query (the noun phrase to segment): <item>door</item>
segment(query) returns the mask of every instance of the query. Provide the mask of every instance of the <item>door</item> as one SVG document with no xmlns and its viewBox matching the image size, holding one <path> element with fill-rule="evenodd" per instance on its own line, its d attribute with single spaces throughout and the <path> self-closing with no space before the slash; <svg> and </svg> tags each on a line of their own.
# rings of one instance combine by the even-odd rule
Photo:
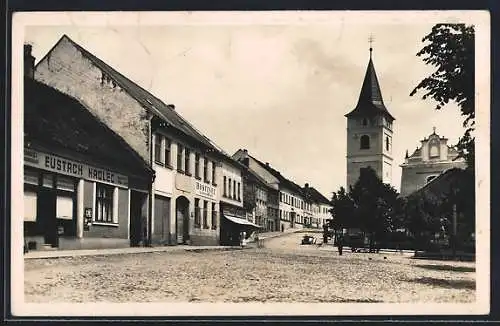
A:
<svg viewBox="0 0 500 326">
<path fill-rule="evenodd" d="M 146 194 L 136 191 L 131 191 L 130 206 L 130 230 L 129 228 L 130 236 L 130 246 L 139 246 L 142 239 L 142 217 L 144 209 L 144 205 L 146 200 Z"/>
<path fill-rule="evenodd" d="M 176 226 L 177 244 L 185 244 L 189 239 L 189 201 L 185 196 L 181 196 L 176 199 Z"/>
<path fill-rule="evenodd" d="M 41 188 L 38 194 L 37 209 L 39 219 L 42 232 L 43 232 L 45 244 L 49 244 L 53 247 L 58 247 L 58 229 L 56 215 L 56 193 L 54 189 L 45 188 Z"/>
<path fill-rule="evenodd" d="M 154 233 L 155 237 L 159 243 L 164 244 L 170 244 L 170 199 L 166 197 L 160 196 L 155 196 L 155 210 L 154 221 L 155 219 L 154 228 Z"/>
</svg>

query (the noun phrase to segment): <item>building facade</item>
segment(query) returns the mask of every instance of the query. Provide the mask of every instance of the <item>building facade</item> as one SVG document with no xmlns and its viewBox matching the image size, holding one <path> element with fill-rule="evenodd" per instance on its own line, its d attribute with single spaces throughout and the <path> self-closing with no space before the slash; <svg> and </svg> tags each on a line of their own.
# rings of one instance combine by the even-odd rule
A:
<svg viewBox="0 0 500 326">
<path fill-rule="evenodd" d="M 466 169 L 466 163 L 463 158 L 459 158 L 457 150 L 453 147 L 447 144 L 448 139 L 438 135 L 434 128 L 433 133 L 421 140 L 421 146 L 416 148 L 414 152 L 410 155 L 406 154 L 405 161 L 401 166 L 402 170 L 401 183 L 401 196 L 407 196 L 423 187 L 432 180 L 447 170 L 454 168 Z"/>
<path fill-rule="evenodd" d="M 115 133 L 97 120 L 78 100 L 42 83 L 33 80 L 33 68 L 28 65 L 24 85 L 24 230 L 25 244 L 30 250 L 56 248 L 63 249 L 91 249 L 136 246 L 145 241 L 145 222 L 147 218 L 147 196 L 154 174 L 147 163 L 138 155 Z M 30 46 L 25 46 L 25 55 L 29 58 L 24 62 L 33 62 Z"/>
<path fill-rule="evenodd" d="M 352 111 L 346 114 L 347 120 L 347 190 L 356 183 L 359 178 L 360 173 L 360 169 L 370 167 L 374 169 L 381 180 L 385 183 L 391 183 L 392 179 L 393 157 L 392 152 L 393 130 L 393 124 L 394 118 L 389 112 L 384 104 L 380 88 L 372 59 L 372 50 L 370 47 L 370 57 L 357 105 Z"/>
<path fill-rule="evenodd" d="M 173 105 L 168 105 L 126 77 L 82 47 L 64 35 L 35 68 L 36 79 L 78 99 L 98 120 L 107 126 L 123 139 L 155 172 L 156 177 L 148 193 L 148 212 L 147 233 L 149 242 L 166 245 L 187 244 L 200 245 L 219 244 L 220 231 L 219 202 L 223 192 L 223 181 L 219 170 L 224 157 L 211 141 L 201 133 L 178 113 Z"/>
<path fill-rule="evenodd" d="M 304 196 L 306 197 L 306 201 L 310 204 L 311 210 L 311 219 L 309 223 L 309 227 L 317 228 L 321 228 L 328 222 L 326 221 L 333 218 L 330 211 L 333 207 L 328 199 L 321 194 L 318 190 L 306 183 L 303 189 Z"/>
</svg>

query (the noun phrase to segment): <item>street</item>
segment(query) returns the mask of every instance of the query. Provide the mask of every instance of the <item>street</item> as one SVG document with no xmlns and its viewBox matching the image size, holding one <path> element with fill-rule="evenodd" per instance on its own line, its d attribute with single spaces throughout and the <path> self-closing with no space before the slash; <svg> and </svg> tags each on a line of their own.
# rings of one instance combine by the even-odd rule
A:
<svg viewBox="0 0 500 326">
<path fill-rule="evenodd" d="M 411 259 L 408 254 L 390 253 L 369 254 L 345 252 L 341 257 L 332 246 L 300 245 L 300 240 L 305 233 L 295 233 L 267 240 L 264 248 L 224 251 L 170 251 L 122 255 L 71 257 L 55 259 L 25 259 L 25 302 L 158 302 L 163 301 L 188 302 L 356 302 L 421 303 L 438 302 L 456 303 L 471 302 L 475 301 L 475 264 L 471 262 L 447 262 Z"/>
</svg>

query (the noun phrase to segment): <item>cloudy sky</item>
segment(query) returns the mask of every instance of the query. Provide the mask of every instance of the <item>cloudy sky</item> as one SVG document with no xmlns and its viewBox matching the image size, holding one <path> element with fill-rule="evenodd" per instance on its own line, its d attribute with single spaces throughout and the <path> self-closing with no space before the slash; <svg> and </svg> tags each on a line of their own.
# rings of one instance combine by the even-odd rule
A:
<svg viewBox="0 0 500 326">
<path fill-rule="evenodd" d="M 30 26 L 25 29 L 25 40 L 33 45 L 33 53 L 38 62 L 64 34 L 167 103 L 175 104 L 178 112 L 227 152 L 231 154 L 244 147 L 255 157 L 270 164 L 298 184 L 310 183 L 328 197 L 346 182 L 346 115 L 356 104 L 369 57 L 369 36 L 374 35 L 373 58 L 386 106 L 395 118 L 393 148 L 394 163 L 392 184 L 399 190 L 402 164 L 407 149 L 412 152 L 423 138 L 431 133 L 434 125 L 438 134 L 448 137 L 450 144 L 455 144 L 462 133 L 462 118 L 457 107 L 451 104 L 440 111 L 434 111 L 435 103 L 408 96 L 415 85 L 433 70 L 415 55 L 423 45 L 421 41 L 435 23 L 445 21 L 446 17 L 397 12 L 378 14 L 348 12 L 298 13 L 289 12 L 278 15 L 254 13 L 218 16 L 211 13 L 178 15 L 167 14 L 148 17 L 129 14 L 125 16 L 65 15 L 56 24 L 54 19 L 41 20 L 39 26 Z"/>
</svg>

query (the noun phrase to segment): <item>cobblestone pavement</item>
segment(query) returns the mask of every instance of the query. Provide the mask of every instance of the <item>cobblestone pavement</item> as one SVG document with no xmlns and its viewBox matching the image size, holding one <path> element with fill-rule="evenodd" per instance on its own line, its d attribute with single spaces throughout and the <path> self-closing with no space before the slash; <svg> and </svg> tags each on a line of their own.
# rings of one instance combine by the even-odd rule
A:
<svg viewBox="0 0 500 326">
<path fill-rule="evenodd" d="M 126 255 L 69 257 L 55 259 L 25 259 L 25 302 L 156 302 L 160 301 L 193 302 L 360 302 L 473 302 L 475 298 L 475 264 L 468 262 L 443 262 L 424 260 L 415 260 L 401 254 L 368 254 L 347 252 L 340 257 L 332 247 L 304 246 L 299 245 L 302 234 L 298 233 L 266 240 L 264 248 L 253 248 L 231 251 L 189 251 L 157 252 Z"/>
</svg>

